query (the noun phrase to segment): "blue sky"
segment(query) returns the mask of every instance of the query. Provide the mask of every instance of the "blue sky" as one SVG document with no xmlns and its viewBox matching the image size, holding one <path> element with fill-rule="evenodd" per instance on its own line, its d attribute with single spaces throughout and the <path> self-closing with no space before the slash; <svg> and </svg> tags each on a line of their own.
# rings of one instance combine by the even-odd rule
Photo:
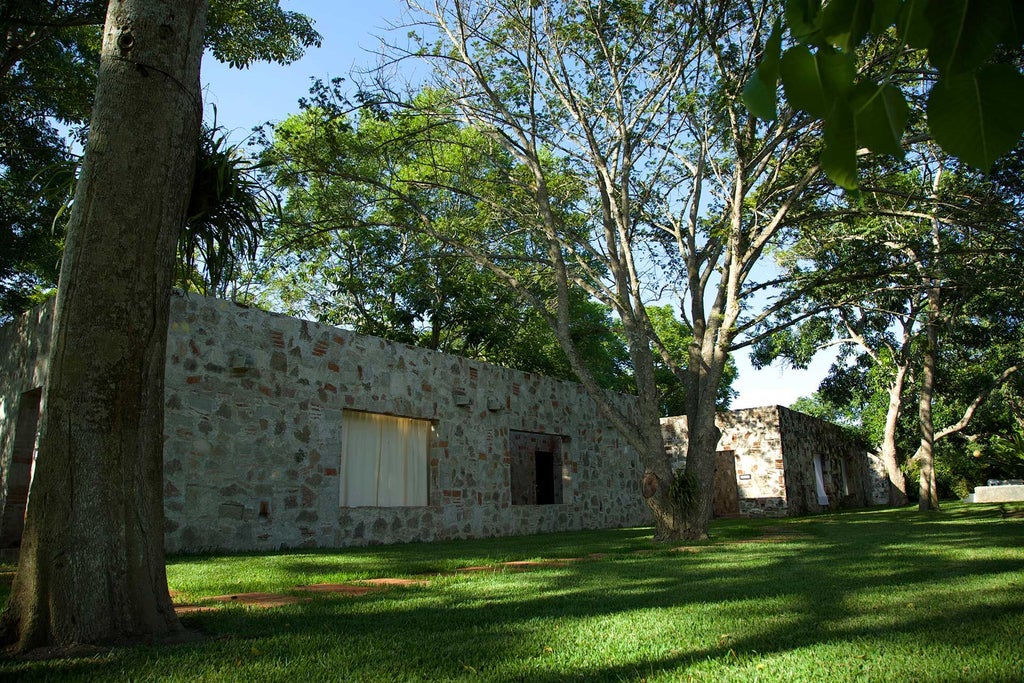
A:
<svg viewBox="0 0 1024 683">
<path fill-rule="evenodd" d="M 208 56 L 203 60 L 202 73 L 207 119 L 211 118 L 211 108 L 216 107 L 218 124 L 231 131 L 235 140 L 243 140 L 253 127 L 267 121 L 278 121 L 297 111 L 298 98 L 307 95 L 311 77 L 323 78 L 346 77 L 354 68 L 370 66 L 375 62 L 372 52 L 380 43 L 379 36 L 386 34 L 388 23 L 399 23 L 405 3 L 400 0 L 281 0 L 285 9 L 303 13 L 315 19 L 317 29 L 323 36 L 323 47 L 309 50 L 301 60 L 288 66 L 258 63 L 245 70 L 231 69 Z M 831 359 L 830 354 L 819 354 L 806 372 L 774 366 L 756 372 L 750 365 L 744 352 L 736 357 L 740 375 L 734 387 L 740 392 L 733 408 L 742 408 L 776 404 L 788 405 L 797 398 L 813 393 L 828 370 Z"/>
<path fill-rule="evenodd" d="M 243 139 L 252 127 L 269 120 L 278 121 L 297 111 L 297 99 L 308 94 L 311 77 L 323 78 L 346 77 L 353 68 L 372 65 L 375 58 L 368 52 L 376 49 L 380 41 L 373 36 L 383 36 L 389 23 L 399 21 L 404 3 L 399 0 L 282 0 L 281 5 L 289 11 L 297 11 L 312 17 L 323 38 L 323 47 L 308 50 L 302 59 L 288 66 L 258 63 L 244 70 L 232 69 L 207 55 L 202 63 L 202 79 L 207 119 L 211 114 L 211 107 L 216 107 L 218 123 Z"/>
</svg>

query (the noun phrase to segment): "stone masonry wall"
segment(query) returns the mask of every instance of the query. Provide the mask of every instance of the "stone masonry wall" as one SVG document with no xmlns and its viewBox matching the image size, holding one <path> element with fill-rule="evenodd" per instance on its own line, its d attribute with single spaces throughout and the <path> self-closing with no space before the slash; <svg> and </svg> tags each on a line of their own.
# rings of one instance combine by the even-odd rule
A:
<svg viewBox="0 0 1024 683">
<path fill-rule="evenodd" d="M 0 328 L 0 428 L 0 515 L 0 547 L 15 546 L 20 539 L 21 520 L 14 517 L 23 514 L 27 492 L 28 474 L 32 466 L 30 453 L 23 456 L 25 448 L 16 448 L 16 441 L 34 443 L 34 435 L 19 434 L 19 420 L 24 426 L 26 409 L 35 413 L 38 394 L 34 393 L 43 383 L 47 367 L 53 304 L 38 307 Z"/>
<path fill-rule="evenodd" d="M 786 481 L 777 406 L 717 413 L 716 424 L 722 433 L 717 449 L 721 451 L 734 451 L 740 514 L 747 516 L 783 516 L 787 515 Z M 684 466 L 687 439 L 686 417 L 662 418 L 662 429 L 668 451 L 676 456 L 674 467 Z"/>
<path fill-rule="evenodd" d="M 870 506 L 871 472 L 868 454 L 847 436 L 840 427 L 799 412 L 779 407 L 780 423 L 786 462 L 787 486 L 790 514 L 797 515 L 829 510 Z M 821 458 L 822 478 L 829 505 L 823 506 L 818 502 L 813 458 Z"/>
<path fill-rule="evenodd" d="M 502 368 L 195 295 L 173 297 L 168 338 L 165 407 L 165 475 L 166 545 L 170 552 L 213 550 L 270 550 L 286 547 L 324 547 L 491 536 L 650 524 L 650 516 L 638 489 L 643 466 L 619 434 L 601 421 L 591 400 L 579 385 Z M 877 462 L 850 445 L 839 428 L 784 408 L 774 406 L 719 414 L 720 449 L 734 452 L 741 514 L 775 516 L 818 511 L 812 458 L 824 455 L 823 472 L 831 507 L 877 503 L 884 486 L 877 481 Z M 429 420 L 428 505 L 415 507 L 340 507 L 344 415 L 347 409 Z M 5 504 L 24 474 L 14 457 L 17 417 L 44 382 L 53 304 L 41 307 L 0 329 L 0 503 L 6 516 L 17 507 Z M 562 480 L 553 505 L 512 504 L 512 475 L 516 447 L 554 453 Z M 682 466 L 686 445 L 685 417 L 662 420 L 666 448 Z M 617 396 L 624 409 L 633 409 L 631 397 Z"/>
<path fill-rule="evenodd" d="M 421 541 L 649 524 L 649 513 L 639 494 L 640 465 L 636 456 L 616 432 L 599 421 L 594 405 L 580 385 L 489 365 L 202 297 L 177 295 L 172 300 L 166 375 L 164 468 L 165 474 L 166 547 L 169 551 L 248 550 Z M 343 412 L 348 409 L 431 420 L 428 471 L 428 506 L 340 508 Z M 52 304 L 45 305 L 0 330 L 0 479 L 11 471 L 17 418 L 24 394 L 43 386 Z M 561 505 L 511 505 L 509 436 L 511 431 L 545 434 L 557 440 L 562 474 Z M 623 409 L 631 409 L 631 398 L 619 395 Z"/>
<path fill-rule="evenodd" d="M 737 460 L 736 467 L 740 515 L 778 517 L 787 515 L 786 468 L 782 445 L 778 406 L 771 406 L 720 413 L 717 417 L 717 423 L 722 432 L 718 449 L 735 451 Z"/>
<path fill-rule="evenodd" d="M 166 542 L 170 552 L 215 549 L 247 550 L 420 541 L 649 524 L 649 514 L 639 494 L 637 457 L 618 434 L 598 421 L 593 404 L 581 386 L 370 337 L 212 299 L 190 296 L 173 298 L 168 343 L 165 424 L 165 472 Z M 359 410 L 430 420 L 433 425 L 429 456 L 427 507 L 340 508 L 342 411 Z M 562 505 L 511 505 L 509 434 L 511 430 L 559 435 L 563 470 Z"/>
<path fill-rule="evenodd" d="M 778 405 L 718 413 L 715 421 L 722 433 L 718 446 L 718 451 L 734 451 L 740 514 L 747 516 L 778 516 L 797 515 L 844 507 L 860 507 L 877 503 L 874 494 L 877 476 L 872 457 L 851 442 L 839 427 Z M 672 417 L 661 420 L 667 450 L 677 455 L 678 466 L 685 462 L 686 436 L 686 417 Z M 826 509 L 818 503 L 814 465 L 814 457 L 822 457 L 823 482 L 830 502 Z M 844 467 L 846 476 L 845 489 L 843 479 Z"/>
</svg>

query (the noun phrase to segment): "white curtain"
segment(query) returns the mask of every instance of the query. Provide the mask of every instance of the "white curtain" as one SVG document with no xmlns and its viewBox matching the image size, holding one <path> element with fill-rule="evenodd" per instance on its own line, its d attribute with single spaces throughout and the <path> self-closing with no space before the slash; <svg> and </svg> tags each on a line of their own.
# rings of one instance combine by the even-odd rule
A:
<svg viewBox="0 0 1024 683">
<path fill-rule="evenodd" d="M 343 415 L 343 476 L 341 484 L 341 504 L 348 507 L 367 506 L 422 506 L 427 504 L 427 452 L 431 425 L 428 421 L 359 412 L 345 411 Z"/>
<path fill-rule="evenodd" d="M 407 420 L 406 425 L 408 436 L 405 443 L 404 477 L 405 481 L 405 505 L 414 506 L 426 506 L 428 502 L 428 451 L 431 426 L 427 420 Z"/>
<path fill-rule="evenodd" d="M 377 506 L 400 506 L 406 504 L 404 495 L 405 445 L 407 430 L 405 420 L 381 416 L 379 464 L 377 486 Z"/>
<path fill-rule="evenodd" d="M 342 482 L 341 501 L 343 506 L 353 507 L 362 506 L 375 506 L 377 494 L 377 474 L 379 465 L 380 437 L 381 426 L 374 415 L 363 413 L 343 412 L 343 456 L 344 462 Z"/>
</svg>

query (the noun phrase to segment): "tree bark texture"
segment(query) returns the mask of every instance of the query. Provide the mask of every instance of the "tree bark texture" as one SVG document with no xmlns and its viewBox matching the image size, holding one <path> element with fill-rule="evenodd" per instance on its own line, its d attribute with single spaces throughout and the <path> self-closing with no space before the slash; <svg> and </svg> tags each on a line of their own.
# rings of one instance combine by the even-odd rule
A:
<svg viewBox="0 0 1024 683">
<path fill-rule="evenodd" d="M 164 563 L 162 486 L 163 382 L 170 293 L 176 242 L 186 207 L 201 116 L 199 74 L 208 0 L 112 0 L 108 8 L 89 140 L 73 206 L 59 284 L 38 460 L 31 490 L 20 560 L 9 603 L 0 623 L 2 642 L 25 648 L 159 639 L 182 630 L 168 595 Z"/>
<path fill-rule="evenodd" d="M 889 399 L 880 456 L 886 471 L 889 481 L 889 505 L 900 507 L 907 505 L 906 480 L 897 460 L 896 439 L 896 432 L 901 410 L 902 393 L 906 375 L 907 367 L 901 364 L 897 367 L 895 380 L 889 390 Z"/>
<path fill-rule="evenodd" d="M 696 498 L 686 513 L 686 525 L 682 537 L 692 540 L 701 540 L 709 537 L 709 528 L 713 513 L 714 473 L 715 457 L 721 434 L 716 424 L 716 403 L 717 391 L 724 369 L 725 361 L 721 354 L 714 352 L 714 345 L 706 339 L 703 353 L 695 342 L 691 349 L 686 402 L 688 436 L 685 475 L 698 485 Z"/>
<path fill-rule="evenodd" d="M 940 310 L 940 288 L 934 284 L 928 289 L 928 319 L 926 325 L 926 346 L 924 354 L 919 403 L 919 416 L 921 435 L 921 442 L 916 458 L 920 469 L 918 506 L 920 511 L 939 510 L 939 504 L 934 467 L 934 427 L 932 410 L 938 349 L 938 330 Z"/>
</svg>

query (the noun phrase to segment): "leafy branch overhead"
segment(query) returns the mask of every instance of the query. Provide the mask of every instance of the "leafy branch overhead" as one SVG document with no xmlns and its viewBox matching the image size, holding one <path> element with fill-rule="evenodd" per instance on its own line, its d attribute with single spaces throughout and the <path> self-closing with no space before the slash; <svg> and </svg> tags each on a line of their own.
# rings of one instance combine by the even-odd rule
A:
<svg viewBox="0 0 1024 683">
<path fill-rule="evenodd" d="M 775 24 L 760 65 L 744 89 L 744 100 L 751 112 L 766 121 L 778 118 L 778 83 L 790 105 L 822 122 L 825 147 L 820 161 L 831 179 L 849 190 L 857 187 L 857 154 L 860 149 L 902 157 L 904 134 L 911 116 L 908 101 L 916 88 L 927 88 L 926 114 L 929 133 L 942 149 L 983 172 L 1014 147 L 1024 130 L 1024 78 L 1020 71 L 1021 26 L 1024 19 L 1023 0 L 949 0 L 939 3 L 921 0 L 786 0 L 784 15 Z M 858 69 L 857 54 L 872 46 L 888 48 L 885 73 L 875 74 Z M 928 62 L 912 82 L 906 82 L 900 54 L 924 51 Z M 787 28 L 791 41 L 783 40 Z"/>
</svg>

